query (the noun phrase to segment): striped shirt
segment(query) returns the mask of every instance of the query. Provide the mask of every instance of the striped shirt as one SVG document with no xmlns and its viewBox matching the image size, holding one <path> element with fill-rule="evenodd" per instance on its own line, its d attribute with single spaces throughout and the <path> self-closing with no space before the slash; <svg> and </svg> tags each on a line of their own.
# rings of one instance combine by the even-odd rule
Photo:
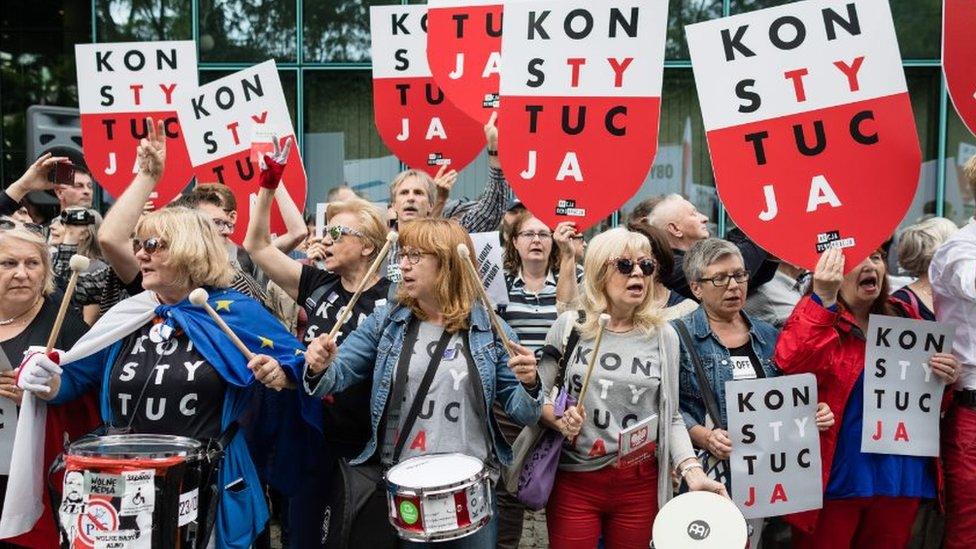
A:
<svg viewBox="0 0 976 549">
<path fill-rule="evenodd" d="M 558 279 L 558 273 L 549 272 L 542 289 L 537 292 L 532 292 L 526 289 L 521 270 L 516 276 L 507 275 L 506 280 L 509 296 L 509 305 L 499 314 L 517 334 L 522 345 L 534 352 L 542 348 L 545 344 L 547 333 L 558 316 L 556 305 L 556 290 Z M 582 267 L 577 265 L 576 273 L 577 283 L 582 279 Z"/>
</svg>

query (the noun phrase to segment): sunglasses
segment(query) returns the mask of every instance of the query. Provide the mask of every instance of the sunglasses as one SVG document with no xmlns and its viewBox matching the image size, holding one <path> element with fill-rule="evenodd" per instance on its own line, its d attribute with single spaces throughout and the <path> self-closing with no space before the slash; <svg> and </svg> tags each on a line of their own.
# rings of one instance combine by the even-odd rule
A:
<svg viewBox="0 0 976 549">
<path fill-rule="evenodd" d="M 340 225 L 334 225 L 330 226 L 326 226 L 324 231 L 334 243 L 338 243 L 341 239 L 343 235 L 349 235 L 359 237 L 364 237 L 365 235 L 361 232 L 346 226 Z"/>
<path fill-rule="evenodd" d="M 233 232 L 235 228 L 235 224 L 231 222 L 222 219 L 218 219 L 214 218 L 216 219 L 212 219 L 213 222 L 220 232 Z"/>
<path fill-rule="evenodd" d="M 137 253 L 141 250 L 144 250 L 147 254 L 152 255 L 158 251 L 166 248 L 166 244 L 161 238 L 153 237 L 145 240 L 133 239 L 132 243 L 133 249 L 133 253 Z"/>
<path fill-rule="evenodd" d="M 0 230 L 6 231 L 21 227 L 31 232 L 44 236 L 45 230 L 43 226 L 35 223 L 21 223 L 9 218 L 0 219 Z"/>
<path fill-rule="evenodd" d="M 617 271 L 626 276 L 633 274 L 635 266 L 640 268 L 640 270 L 645 277 L 649 277 L 655 272 L 656 266 L 655 262 L 651 259 L 647 258 L 636 261 L 628 258 L 613 258 L 607 261 L 614 265 Z"/>
</svg>

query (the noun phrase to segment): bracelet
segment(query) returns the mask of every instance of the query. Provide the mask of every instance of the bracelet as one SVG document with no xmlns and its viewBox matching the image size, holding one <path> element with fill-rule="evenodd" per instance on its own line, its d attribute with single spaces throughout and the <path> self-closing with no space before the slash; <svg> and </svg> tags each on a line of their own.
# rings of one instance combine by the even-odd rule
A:
<svg viewBox="0 0 976 549">
<path fill-rule="evenodd" d="M 486 153 L 488 156 L 497 157 L 498 155 L 498 151 L 496 150 L 486 149 Z"/>
<path fill-rule="evenodd" d="M 682 467 L 679 473 L 680 477 L 684 478 L 689 471 L 696 468 L 704 470 L 702 464 L 696 460 L 689 464 Z"/>
</svg>

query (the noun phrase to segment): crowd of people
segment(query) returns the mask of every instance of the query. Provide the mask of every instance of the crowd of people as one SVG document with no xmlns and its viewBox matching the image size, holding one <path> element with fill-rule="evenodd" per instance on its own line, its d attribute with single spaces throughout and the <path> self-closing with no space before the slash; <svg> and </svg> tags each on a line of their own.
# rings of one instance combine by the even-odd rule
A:
<svg viewBox="0 0 976 549">
<path fill-rule="evenodd" d="M 851 269 L 841 249 L 826 250 L 813 273 L 774 258 L 736 228 L 720 239 L 711 234 L 708 217 L 682 196 L 666 195 L 642 201 L 623 224 L 586 238 L 571 221 L 550 227 L 513 198 L 497 160 L 498 133 L 491 120 L 485 128 L 490 173 L 484 191 L 475 201 L 449 199 L 457 173 L 406 170 L 391 180 L 387 212 L 342 185 L 330 192 L 322 238 L 278 183 L 293 144 L 282 143 L 260 163 L 260 185 L 241 248 L 232 242 L 238 207 L 230 188 L 214 183 L 199 183 L 168 205 L 150 201 L 165 172 L 166 146 L 162 126 L 153 125 L 138 149 L 138 174 L 103 216 L 91 207 L 95 181 L 81 158 L 43 155 L 0 195 L 0 397 L 20 406 L 26 391 L 48 403 L 43 471 L 70 442 L 104 424 L 114 432 L 181 435 L 220 445 L 223 455 L 214 490 L 200 501 L 213 547 L 269 547 L 268 524 L 272 512 L 282 524 L 282 541 L 290 547 L 387 547 L 424 544 L 397 540 L 381 485 L 383 472 L 413 456 L 456 452 L 480 459 L 491 473 L 493 514 L 486 527 L 441 547 L 518 547 L 526 509 L 504 470 L 526 456 L 513 455 L 512 444 L 526 426 L 540 425 L 564 437 L 546 516 L 549 544 L 555 548 L 648 548 L 655 513 L 681 490 L 731 493 L 728 462 L 733 446 L 725 408 L 710 406 L 709 397 L 723 403 L 727 382 L 809 372 L 817 377 L 824 508 L 775 520 L 750 521 L 750 545 L 895 548 L 943 541 L 950 549 L 976 545 L 976 220 L 960 229 L 946 219 L 930 218 L 909 227 Z M 867 327 L 870 314 L 948 322 L 956 329 L 953 350 L 929 357 L 931 371 L 947 385 L 940 459 L 865 453 L 860 450 Z M 476 257 L 470 234 L 499 230 L 508 305 L 489 311 L 458 247 Z M 655 458 L 628 467 L 618 464 L 618 436 L 630 424 L 657 414 Z M 56 502 L 45 495 L 45 513 L 32 531 L 3 544 L 48 548 L 57 545 Z M 92 259 L 69 296 L 71 310 L 49 354 L 45 347 L 70 276 L 72 255 Z M 189 296 L 197 288 L 207 289 L 209 303 L 252 353 L 247 358 Z M 25 201 L 30 192 L 55 192 L 61 212 L 48 220 Z M 578 396 L 590 370 L 600 379 L 580 400 L 557 414 L 554 388 Z M 75 181 L 54 183 L 51 176 L 58 164 L 72 163 Z M 287 232 L 272 236 L 269 217 L 276 204 Z M 965 172 L 976 196 L 976 158 Z M 890 271 L 900 268 L 909 278 L 897 287 Z M 358 498 L 354 512 L 334 510 Z"/>
</svg>

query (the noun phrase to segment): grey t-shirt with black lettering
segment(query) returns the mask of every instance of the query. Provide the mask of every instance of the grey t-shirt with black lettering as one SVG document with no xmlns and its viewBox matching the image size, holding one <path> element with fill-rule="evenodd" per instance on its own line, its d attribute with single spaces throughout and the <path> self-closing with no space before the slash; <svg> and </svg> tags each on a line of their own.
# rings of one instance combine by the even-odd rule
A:
<svg viewBox="0 0 976 549">
<path fill-rule="evenodd" d="M 488 461 L 486 426 L 477 408 L 482 400 L 476 393 L 482 389 L 479 380 L 471 379 L 467 356 L 462 350 L 467 341 L 458 334 L 454 334 L 448 344 L 415 423 L 405 442 L 399 461 L 420 455 L 457 452 Z M 391 404 L 383 446 L 382 462 L 391 465 L 395 437 L 418 392 L 420 383 L 432 361 L 433 353 L 443 332 L 443 327 L 427 322 L 421 322 L 416 343 L 410 360 L 407 384 L 403 399 L 399 406 Z"/>
</svg>

